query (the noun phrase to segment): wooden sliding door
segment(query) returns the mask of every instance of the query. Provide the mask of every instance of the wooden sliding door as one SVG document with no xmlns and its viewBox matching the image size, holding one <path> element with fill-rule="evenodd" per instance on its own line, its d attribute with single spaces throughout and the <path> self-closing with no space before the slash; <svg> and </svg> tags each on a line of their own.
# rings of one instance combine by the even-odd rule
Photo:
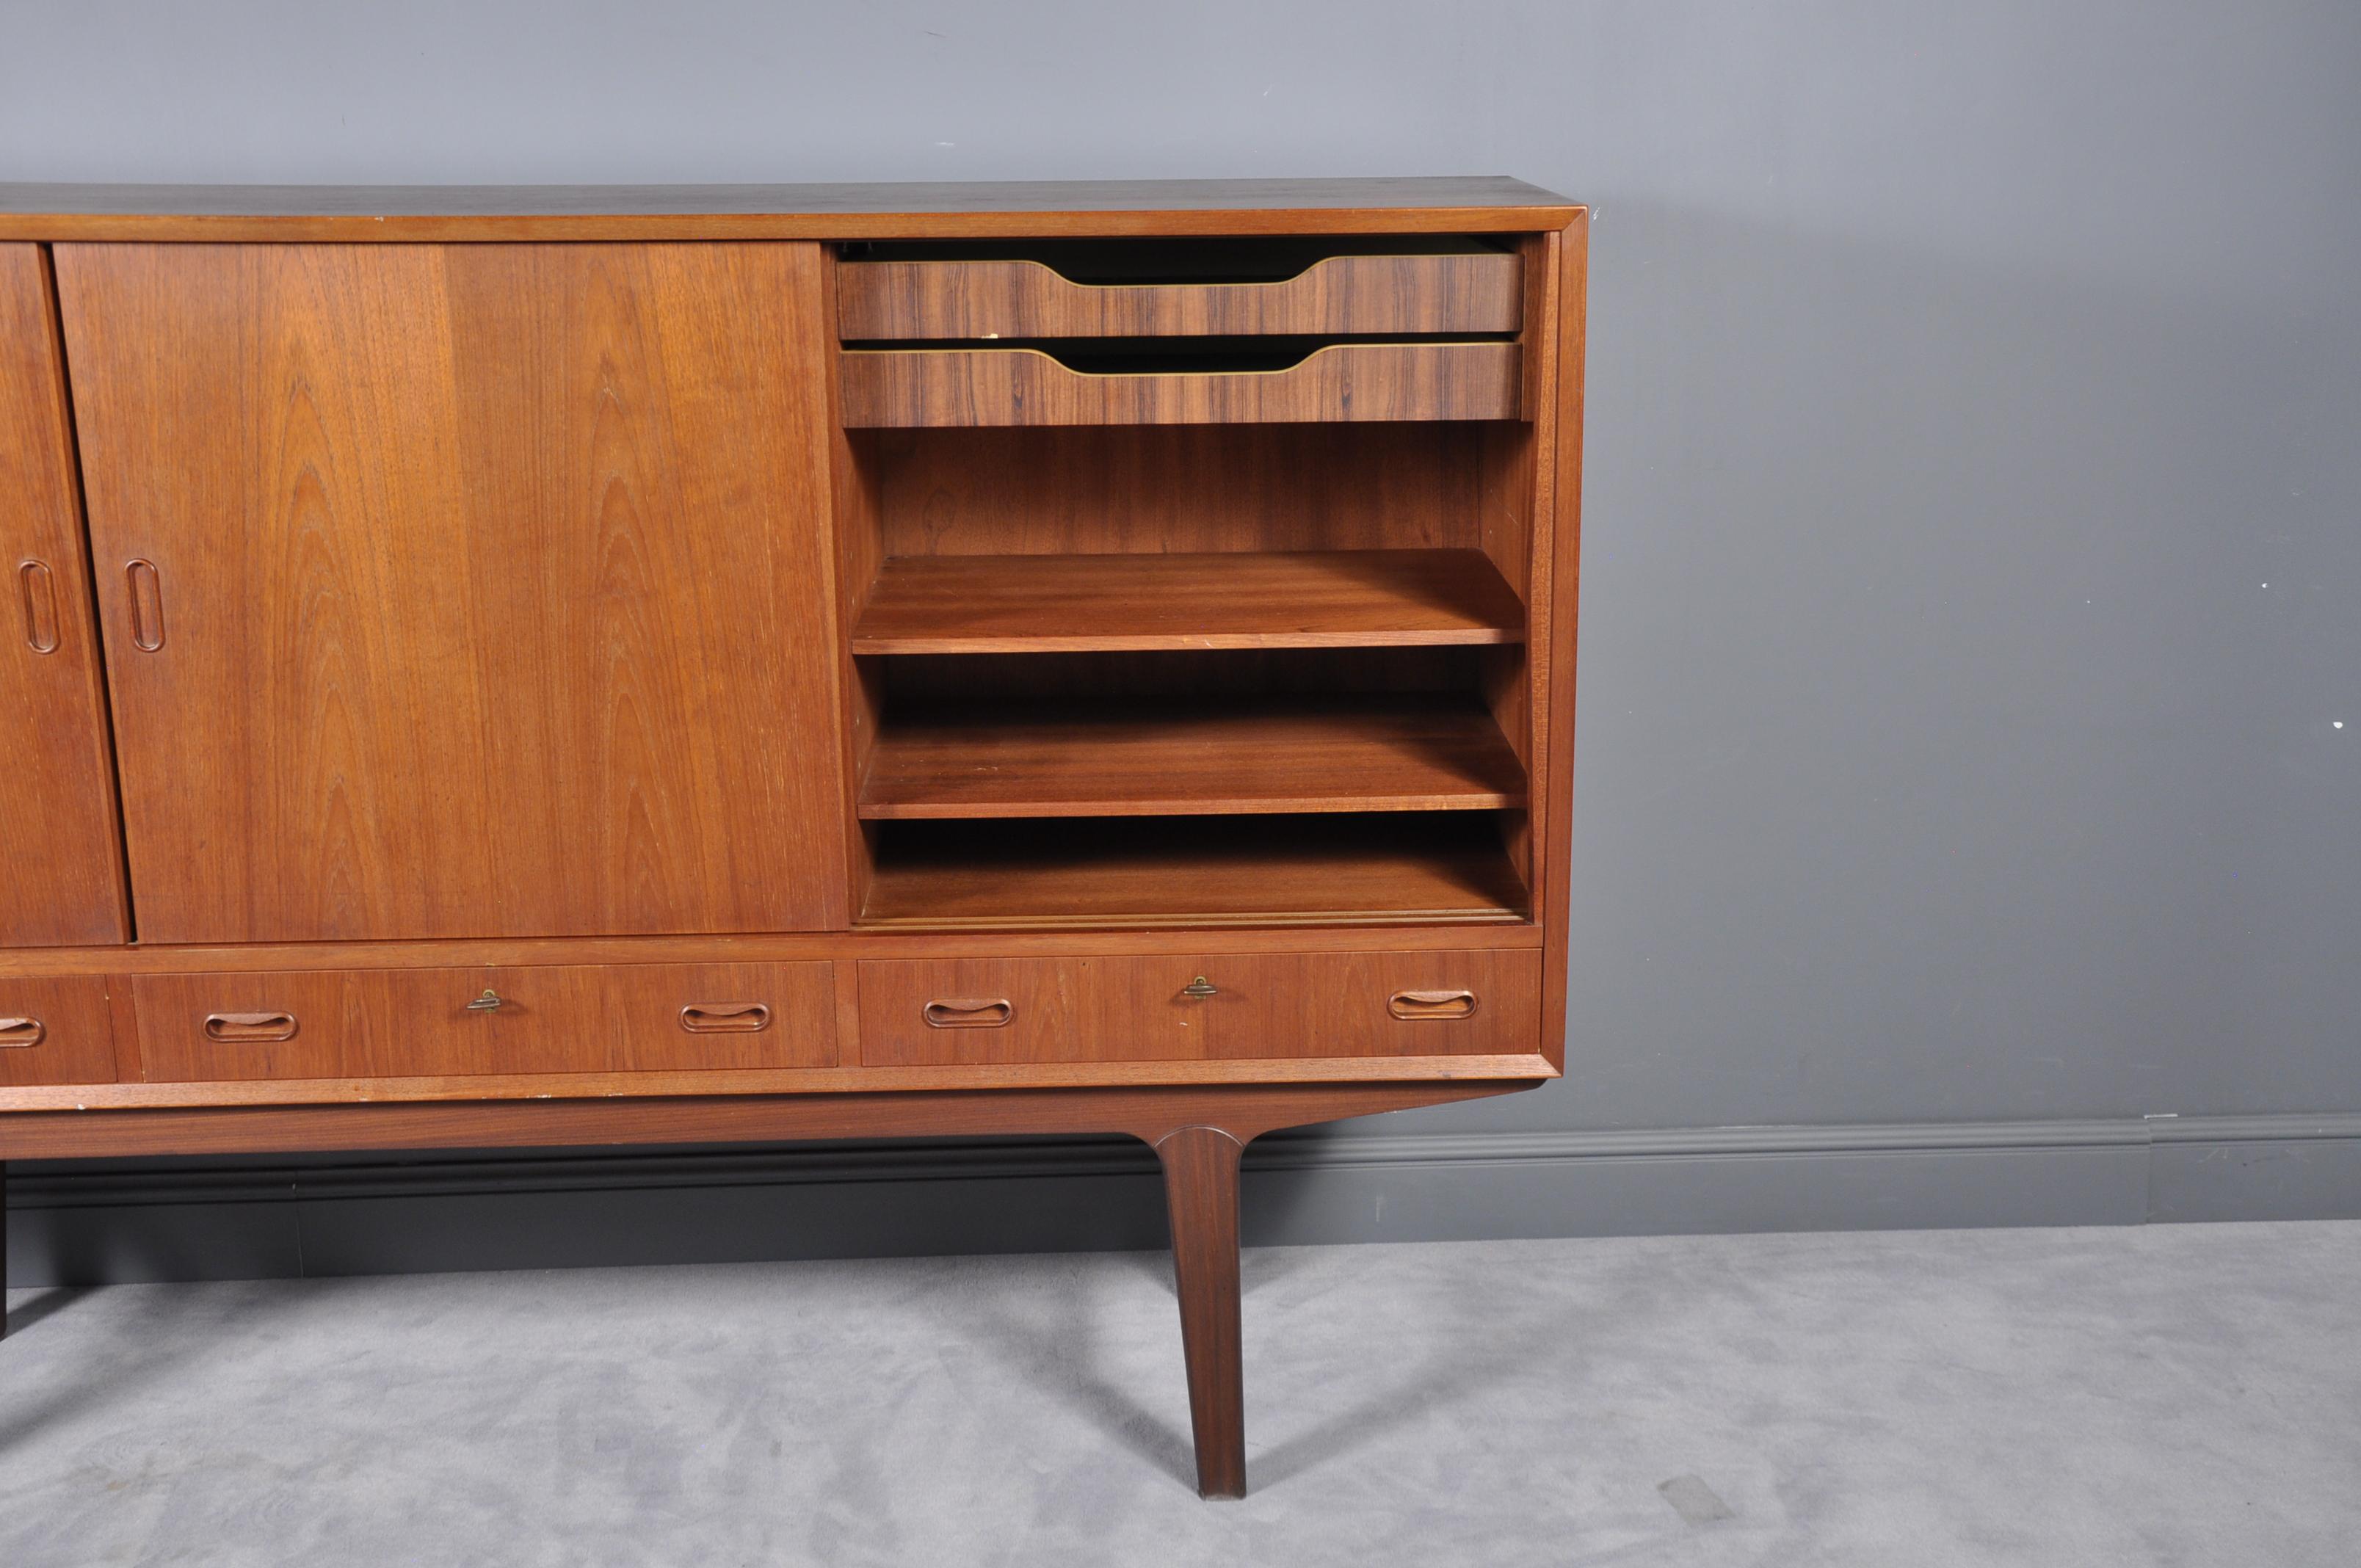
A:
<svg viewBox="0 0 2361 1568">
<path fill-rule="evenodd" d="M 55 253 L 115 702 L 134 905 L 143 939 L 177 942 L 714 932 L 840 926 L 847 899 L 827 551 L 825 332 L 818 247 L 802 244 L 405 246 L 59 245 Z"/>
<path fill-rule="evenodd" d="M 92 622 L 66 399 L 48 280 L 38 246 L 0 244 L 0 724 L 7 751 L 0 761 L 0 946 L 105 944 L 126 939 L 123 886 L 97 641 Z"/>
</svg>

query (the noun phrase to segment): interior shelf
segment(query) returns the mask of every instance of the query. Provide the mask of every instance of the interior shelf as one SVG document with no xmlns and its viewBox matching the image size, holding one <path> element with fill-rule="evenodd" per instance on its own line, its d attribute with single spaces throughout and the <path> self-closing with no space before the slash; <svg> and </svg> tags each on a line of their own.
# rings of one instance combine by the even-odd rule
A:
<svg viewBox="0 0 2361 1568">
<path fill-rule="evenodd" d="M 862 928 L 1120 928 L 1240 926 L 1514 923 L 1527 918 L 1527 893 L 1500 840 L 1499 819 L 1488 814 L 1435 813 L 1398 816 L 1214 817 L 997 822 L 892 822 L 879 827 L 875 872 L 859 925 Z"/>
<path fill-rule="evenodd" d="M 890 713 L 882 725 L 858 809 L 864 818 L 1152 816 L 1297 812 L 1476 810 L 1522 807 L 1527 785 L 1522 766 L 1488 710 L 1466 700 L 1395 696 L 1377 698 L 1271 699 L 1219 705 L 1156 698 L 1059 706 L 977 704 L 907 716 Z"/>
<path fill-rule="evenodd" d="M 1247 553 L 1034 555 L 906 555 L 887 559 L 851 637 L 855 654 L 1335 647 L 1510 643 L 1523 640 L 1524 609 L 1516 593 L 1481 550 L 1460 549 Z"/>
</svg>

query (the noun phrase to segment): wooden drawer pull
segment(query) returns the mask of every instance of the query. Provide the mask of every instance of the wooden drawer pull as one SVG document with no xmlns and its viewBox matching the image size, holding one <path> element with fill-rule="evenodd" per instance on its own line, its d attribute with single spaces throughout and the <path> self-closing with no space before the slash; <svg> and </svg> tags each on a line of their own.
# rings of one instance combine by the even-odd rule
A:
<svg viewBox="0 0 2361 1568">
<path fill-rule="evenodd" d="M 1404 991 L 1394 993 L 1388 1001 L 1388 1011 L 1394 1018 L 1408 1021 L 1439 1020 L 1444 1021 L 1466 1019 L 1476 1014 L 1478 1003 L 1476 993 L 1466 990 L 1442 990 L 1438 991 Z"/>
<path fill-rule="evenodd" d="M 28 1016 L 0 1017 L 0 1048 L 25 1048 L 37 1046 L 45 1036 L 45 1026 L 40 1019 Z"/>
<path fill-rule="evenodd" d="M 165 632 L 159 573 L 153 563 L 145 559 L 134 559 L 126 567 L 132 642 L 139 651 L 153 652 L 163 647 Z"/>
<path fill-rule="evenodd" d="M 217 1013 L 207 1015 L 203 1028 L 207 1038 L 221 1043 L 270 1043 L 291 1039 L 297 1033 L 297 1019 L 292 1014 L 282 1012 L 261 1012 L 258 1013 Z"/>
<path fill-rule="evenodd" d="M 772 1020 L 772 1010 L 763 1003 L 718 1003 L 714 1004 L 689 1004 L 680 1009 L 679 1023 L 684 1031 L 693 1033 L 727 1032 L 757 1032 L 767 1027 Z"/>
<path fill-rule="evenodd" d="M 44 562 L 27 559 L 20 564 L 19 576 L 27 645 L 38 654 L 50 654 L 58 649 L 60 640 L 53 574 Z"/>
<path fill-rule="evenodd" d="M 938 1028 L 994 1028 L 1005 1026 L 1013 1020 L 1013 1004 L 1006 999 L 943 999 L 930 1002 L 922 1008 L 922 1018 L 928 1026 Z"/>
</svg>

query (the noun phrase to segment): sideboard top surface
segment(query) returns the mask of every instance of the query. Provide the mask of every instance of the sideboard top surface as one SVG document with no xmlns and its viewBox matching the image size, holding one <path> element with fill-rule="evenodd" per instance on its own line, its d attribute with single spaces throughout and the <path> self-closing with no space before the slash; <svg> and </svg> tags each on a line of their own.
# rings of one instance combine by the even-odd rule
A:
<svg viewBox="0 0 2361 1568">
<path fill-rule="evenodd" d="M 1049 235 L 1472 232 L 1550 231 L 1566 226 L 1581 209 L 1569 199 L 1507 176 L 1376 178 L 682 185 L 397 186 L 135 184 L 0 182 L 0 240 L 397 241 L 781 238 L 842 240 Z"/>
</svg>

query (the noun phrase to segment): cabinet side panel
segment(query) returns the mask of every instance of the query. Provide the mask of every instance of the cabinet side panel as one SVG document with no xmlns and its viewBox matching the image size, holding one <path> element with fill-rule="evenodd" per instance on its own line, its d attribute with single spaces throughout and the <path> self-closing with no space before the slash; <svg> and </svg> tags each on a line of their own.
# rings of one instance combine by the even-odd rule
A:
<svg viewBox="0 0 2361 1568">
<path fill-rule="evenodd" d="M 144 938 L 181 942 L 825 929 L 846 922 L 844 840 L 833 707 L 820 281 L 815 245 L 391 247 L 60 246 L 57 256 L 115 696 L 133 885 Z"/>
<path fill-rule="evenodd" d="M 9 755 L 0 768 L 0 946 L 97 945 L 122 942 L 127 936 L 113 772 L 63 376 L 46 264 L 38 246 L 0 244 L 0 724 L 9 736 Z"/>
<path fill-rule="evenodd" d="M 1545 801 L 1536 906 L 1544 926 L 1543 1051 L 1554 1068 L 1564 1069 L 1565 1045 L 1571 822 L 1575 740 L 1587 316 L 1587 210 L 1584 211 L 1561 237 L 1554 423 L 1556 445 L 1551 488 L 1554 522 L 1551 537 L 1549 661 L 1543 774 L 1534 781 L 1536 798 Z"/>
</svg>

